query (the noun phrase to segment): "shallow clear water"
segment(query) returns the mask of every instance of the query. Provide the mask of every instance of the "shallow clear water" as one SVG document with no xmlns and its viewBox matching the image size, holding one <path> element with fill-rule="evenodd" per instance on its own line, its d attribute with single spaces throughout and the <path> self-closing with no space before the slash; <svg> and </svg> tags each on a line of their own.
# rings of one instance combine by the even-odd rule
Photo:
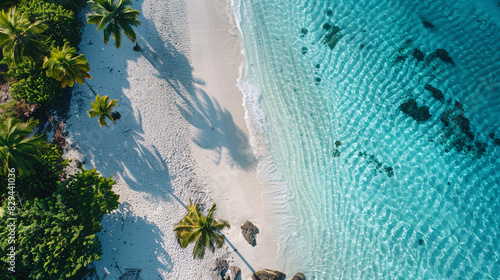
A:
<svg viewBox="0 0 500 280">
<path fill-rule="evenodd" d="M 235 9 L 243 36 L 244 52 L 247 63 L 241 86 L 246 96 L 248 110 L 269 152 L 268 162 L 261 162 L 260 174 L 269 187 L 264 195 L 275 214 L 280 234 L 279 263 L 290 276 L 300 270 L 310 279 L 500 279 L 500 146 L 493 140 L 500 137 L 500 25 L 491 15 L 475 8 L 472 1 L 366 1 L 235 0 Z M 414 107 L 405 114 L 400 105 L 414 99 L 418 108 L 426 105 L 431 116 L 425 121 L 425 107 L 417 114 Z M 436 49 L 445 49 L 451 58 Z"/>
</svg>

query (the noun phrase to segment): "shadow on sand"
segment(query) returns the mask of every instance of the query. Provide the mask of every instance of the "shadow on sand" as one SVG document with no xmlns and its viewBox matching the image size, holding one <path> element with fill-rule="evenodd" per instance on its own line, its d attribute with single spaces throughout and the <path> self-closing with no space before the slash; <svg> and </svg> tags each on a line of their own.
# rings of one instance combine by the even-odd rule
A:
<svg viewBox="0 0 500 280">
<path fill-rule="evenodd" d="M 173 268 L 173 263 L 171 257 L 164 249 L 167 246 L 161 246 L 164 242 L 164 237 L 161 231 L 155 224 L 150 222 L 143 218 L 135 216 L 132 212 L 130 204 L 125 202 L 120 204 L 119 209 L 109 215 L 105 216 L 102 222 L 105 229 L 99 233 L 99 240 L 108 247 L 113 248 L 111 252 L 109 249 L 103 257 L 119 265 L 105 268 L 109 274 L 108 279 L 119 279 L 115 276 L 121 276 L 120 269 L 122 272 L 127 268 L 142 268 L 141 277 L 144 279 L 158 279 L 159 272 L 170 272 Z M 143 269 L 149 267 L 156 269 L 149 271 Z"/>
<path fill-rule="evenodd" d="M 96 70 L 104 75 L 95 75 L 89 82 L 100 96 L 109 95 L 111 99 L 118 99 L 118 109 L 122 117 L 116 124 L 110 123 L 108 128 L 97 126 L 97 120 L 87 121 L 88 117 L 86 111 L 90 109 L 90 102 L 94 99 L 94 95 L 84 89 L 84 93 L 76 90 L 73 94 L 73 107 L 69 113 L 72 128 L 71 137 L 78 145 L 86 157 L 106 177 L 119 173 L 127 185 L 135 191 L 150 194 L 155 199 L 166 201 L 175 200 L 185 207 L 184 202 L 174 195 L 165 155 L 161 154 L 155 145 L 145 139 L 141 112 L 133 106 L 132 102 L 123 92 L 130 87 L 126 70 L 129 61 L 137 60 L 141 57 L 146 58 L 157 71 L 157 78 L 164 80 L 174 90 L 181 100 L 176 106 L 182 116 L 197 129 L 192 141 L 203 149 L 212 150 L 216 156 L 216 164 L 220 163 L 223 157 L 228 157 L 235 167 L 247 170 L 255 168 L 256 160 L 252 153 L 247 136 L 234 122 L 230 112 L 219 104 L 216 99 L 210 97 L 202 88 L 204 81 L 193 77 L 193 69 L 187 57 L 175 47 L 175 43 L 163 39 L 158 32 L 159 28 L 152 20 L 141 15 L 139 19 L 143 24 L 136 30 L 143 51 L 133 52 L 131 42 L 124 43 L 117 57 L 112 58 L 105 48 L 115 48 L 112 44 L 104 46 L 102 42 L 91 42 L 85 35 L 97 32 L 93 27 L 86 27 L 82 42 L 86 50 L 85 54 L 91 65 L 103 65 Z M 161 230 L 155 225 L 142 218 L 133 216 L 129 204 L 123 201 L 118 210 L 104 218 L 102 223 L 105 229 L 100 233 L 102 242 L 107 248 L 106 253 L 122 267 L 133 266 L 140 267 L 142 262 L 155 262 L 151 267 L 163 268 L 166 273 L 172 271 L 173 263 L 168 253 L 162 248 L 163 236 Z M 122 227 L 135 227 L 129 231 L 132 236 L 122 236 Z M 134 2 L 134 8 L 142 12 L 143 0 Z M 143 279 L 156 279 L 158 275 L 152 275 Z M 113 89 L 109 82 L 120 86 Z M 140 35 L 147 33 L 147 41 Z M 120 248 L 121 252 L 115 252 L 115 248 Z M 251 269 L 242 256 L 238 254 Z M 139 259 L 146 255 L 146 259 Z"/>
<path fill-rule="evenodd" d="M 247 136 L 234 122 L 232 116 L 228 110 L 222 107 L 217 100 L 209 96 L 201 87 L 205 85 L 204 81 L 193 76 L 193 69 L 187 57 L 176 49 L 170 41 L 163 41 L 157 32 L 155 25 L 149 18 L 142 25 L 149 26 L 150 42 L 139 36 L 143 50 L 141 54 L 157 69 L 157 77 L 167 82 L 184 102 L 176 105 L 184 118 L 192 125 L 198 129 L 193 139 L 194 143 L 204 149 L 213 150 L 217 156 L 216 164 L 220 163 L 225 149 L 229 158 L 235 166 L 244 170 L 248 170 L 255 167 L 256 159 L 251 150 Z M 160 42 L 154 46 L 152 42 Z"/>
</svg>

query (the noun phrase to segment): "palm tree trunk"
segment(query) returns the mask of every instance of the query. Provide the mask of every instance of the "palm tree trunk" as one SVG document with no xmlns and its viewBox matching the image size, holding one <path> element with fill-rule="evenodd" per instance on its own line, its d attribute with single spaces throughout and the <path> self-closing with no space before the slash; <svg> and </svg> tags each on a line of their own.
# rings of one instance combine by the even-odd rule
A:
<svg viewBox="0 0 500 280">
<path fill-rule="evenodd" d="M 95 95 L 97 96 L 96 92 L 95 92 L 91 86 L 86 82 L 88 81 L 84 81 L 85 83 L 94 94 Z"/>
</svg>

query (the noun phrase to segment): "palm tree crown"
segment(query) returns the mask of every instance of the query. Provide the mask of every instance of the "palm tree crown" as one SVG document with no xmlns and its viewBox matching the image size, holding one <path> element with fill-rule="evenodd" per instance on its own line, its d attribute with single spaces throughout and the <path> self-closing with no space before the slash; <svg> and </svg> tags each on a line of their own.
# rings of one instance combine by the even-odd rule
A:
<svg viewBox="0 0 500 280">
<path fill-rule="evenodd" d="M 191 243 L 196 242 L 194 246 L 193 255 L 194 258 L 203 258 L 207 246 L 213 253 L 216 248 L 221 248 L 225 241 L 224 236 L 219 232 L 225 228 L 231 228 L 228 222 L 224 220 L 217 221 L 213 217 L 213 213 L 216 207 L 214 203 L 205 217 L 201 212 L 198 204 L 190 204 L 188 207 L 188 212 L 185 216 L 174 229 L 176 232 L 176 237 L 178 242 L 182 248 L 186 248 Z"/>
<path fill-rule="evenodd" d="M 49 57 L 45 57 L 43 67 L 46 71 L 47 76 L 55 79 L 61 81 L 61 85 L 63 88 L 69 85 L 71 88 L 75 82 L 83 85 L 85 78 L 93 78 L 87 72 L 91 70 L 89 64 L 86 58 L 81 54 L 77 55 L 75 48 L 70 46 L 67 41 L 62 48 L 57 47 L 52 49 Z"/>
<path fill-rule="evenodd" d="M 6 118 L 0 125 L 0 162 L 1 168 L 0 173 L 5 174 L 9 168 L 16 168 L 19 174 L 28 173 L 32 171 L 34 165 L 40 162 L 42 159 L 37 156 L 37 152 L 45 147 L 46 141 L 40 136 L 31 136 L 34 127 L 38 126 L 38 121 L 31 120 L 26 123 L 23 123 L 16 119 L 12 118 Z"/>
<path fill-rule="evenodd" d="M 91 110 L 87 111 L 89 115 L 90 118 L 99 117 L 98 120 L 100 126 L 104 126 L 108 127 L 106 120 L 106 118 L 108 118 L 115 123 L 115 119 L 111 116 L 111 112 L 113 107 L 118 106 L 117 103 L 118 100 L 109 100 L 109 96 L 103 96 L 102 98 L 98 95 L 96 95 L 96 100 L 92 102 L 91 103 Z"/>
<path fill-rule="evenodd" d="M 117 48 L 120 48 L 122 35 L 121 33 L 122 29 L 125 35 L 134 43 L 136 43 L 136 35 L 132 27 L 137 26 L 141 24 L 137 17 L 140 13 L 140 12 L 129 7 L 128 6 L 132 4 L 130 0 L 121 0 L 117 3 L 113 0 L 91 0 L 88 2 L 92 5 L 94 12 L 88 15 L 87 22 L 90 24 L 96 24 L 99 31 L 103 31 L 104 35 L 103 38 L 106 46 L 112 33 Z"/>
<path fill-rule="evenodd" d="M 33 59 L 41 55 L 41 50 L 43 45 L 39 39 L 40 34 L 44 32 L 47 27 L 41 21 L 37 21 L 32 24 L 29 19 L 24 17 L 24 15 L 17 12 L 15 6 L 6 13 L 4 11 L 0 11 L 0 46 L 3 50 L 3 55 L 10 57 L 14 65 L 22 62 L 23 56 L 27 56 Z"/>
</svg>

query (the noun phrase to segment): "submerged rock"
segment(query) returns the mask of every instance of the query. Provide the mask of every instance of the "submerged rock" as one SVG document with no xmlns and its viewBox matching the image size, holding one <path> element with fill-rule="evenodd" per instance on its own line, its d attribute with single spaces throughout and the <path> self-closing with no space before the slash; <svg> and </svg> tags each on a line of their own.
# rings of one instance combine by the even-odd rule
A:
<svg viewBox="0 0 500 280">
<path fill-rule="evenodd" d="M 429 29 L 436 27 L 430 22 L 426 20 L 422 20 L 422 24 L 425 25 L 423 26 Z"/>
<path fill-rule="evenodd" d="M 306 28 L 302 28 L 301 31 L 302 34 L 306 35 L 308 32 L 308 30 Z"/>
<path fill-rule="evenodd" d="M 302 50 L 301 51 L 303 55 L 307 54 L 308 48 L 306 47 L 302 47 Z"/>
<path fill-rule="evenodd" d="M 445 127 L 449 126 L 450 124 L 450 115 L 452 111 L 450 110 L 446 110 L 441 116 L 441 121 Z"/>
<path fill-rule="evenodd" d="M 415 99 L 409 99 L 409 100 L 400 105 L 400 110 L 404 113 L 408 115 L 419 122 L 422 122 L 428 120 L 428 119 L 433 116 L 429 113 L 429 108 L 428 106 L 424 106 L 418 107 L 417 103 Z"/>
<path fill-rule="evenodd" d="M 337 149 L 335 149 L 332 155 L 335 159 L 336 158 L 341 156 L 341 152 Z"/>
<path fill-rule="evenodd" d="M 477 150 L 477 156 L 478 158 L 482 156 L 486 151 L 486 146 L 487 148 L 486 144 L 480 141 L 476 141 L 474 144 Z"/>
<path fill-rule="evenodd" d="M 415 58 L 420 62 L 424 60 L 425 55 L 420 49 L 416 48 L 415 48 L 412 54 L 414 58 Z"/>
<path fill-rule="evenodd" d="M 406 60 L 406 56 L 400 55 L 396 57 L 396 63 L 404 62 Z"/>
<path fill-rule="evenodd" d="M 455 118 L 455 119 L 457 123 L 458 127 L 459 126 L 463 133 L 467 133 L 471 129 L 470 125 L 470 121 L 466 118 L 464 114 L 463 113 L 459 115 Z"/>
<path fill-rule="evenodd" d="M 454 105 L 454 109 L 456 110 L 463 111 L 463 104 L 457 101 L 455 101 Z"/>
<path fill-rule="evenodd" d="M 335 140 L 335 144 L 337 147 L 341 145 L 341 142 L 337 140 L 336 142 Z"/>
<path fill-rule="evenodd" d="M 306 278 L 303 273 L 299 272 L 295 274 L 291 279 L 292 280 L 306 280 Z"/>
<path fill-rule="evenodd" d="M 495 138 L 497 139 L 494 139 L 494 142 L 496 146 L 500 146 L 500 139 L 499 138 Z"/>
<path fill-rule="evenodd" d="M 416 119 L 419 123 L 420 122 L 426 121 L 432 117 L 430 113 L 429 112 L 429 107 L 427 106 L 422 106 L 418 109 Z"/>
<path fill-rule="evenodd" d="M 326 24 L 322 27 L 328 30 L 327 34 L 324 37 L 322 41 L 322 43 L 328 45 L 332 51 L 338 41 L 342 38 L 342 35 L 340 34 L 341 28 L 337 26 L 332 26 L 326 23 L 324 23 Z M 329 28 L 325 28 L 326 25 Z"/>
<path fill-rule="evenodd" d="M 260 270 L 254 273 L 251 277 L 252 280 L 285 280 L 286 275 L 283 273 L 279 271 L 267 269 L 262 269 L 264 270 Z"/>
<path fill-rule="evenodd" d="M 387 166 L 386 167 L 385 165 L 384 170 L 386 173 L 388 177 L 390 177 L 394 176 L 394 171 L 393 167 Z"/>
<path fill-rule="evenodd" d="M 260 233 L 259 232 L 259 229 L 252 223 L 250 221 L 246 221 L 241 227 L 242 231 L 241 232 L 244 237 L 250 245 L 255 246 L 256 246 L 256 234 Z"/>
<path fill-rule="evenodd" d="M 454 65 L 455 63 L 448 52 L 444 49 L 436 49 L 435 54 L 439 59 L 446 63 L 449 63 Z"/>
<path fill-rule="evenodd" d="M 410 116 L 416 116 L 418 110 L 418 106 L 416 100 L 414 99 L 409 99 L 409 100 L 400 105 L 400 110 L 404 113 Z"/>
<path fill-rule="evenodd" d="M 332 16 L 333 14 L 333 12 L 330 8 L 327 12 L 328 17 L 329 16 Z"/>
<path fill-rule="evenodd" d="M 330 24 L 326 23 L 324 23 L 323 26 L 324 29 L 329 30 L 332 26 Z"/>
<path fill-rule="evenodd" d="M 431 92 L 434 98 L 442 102 L 444 101 L 444 96 L 441 90 L 440 90 L 429 84 L 426 84 L 424 88 L 425 89 Z"/>
</svg>

